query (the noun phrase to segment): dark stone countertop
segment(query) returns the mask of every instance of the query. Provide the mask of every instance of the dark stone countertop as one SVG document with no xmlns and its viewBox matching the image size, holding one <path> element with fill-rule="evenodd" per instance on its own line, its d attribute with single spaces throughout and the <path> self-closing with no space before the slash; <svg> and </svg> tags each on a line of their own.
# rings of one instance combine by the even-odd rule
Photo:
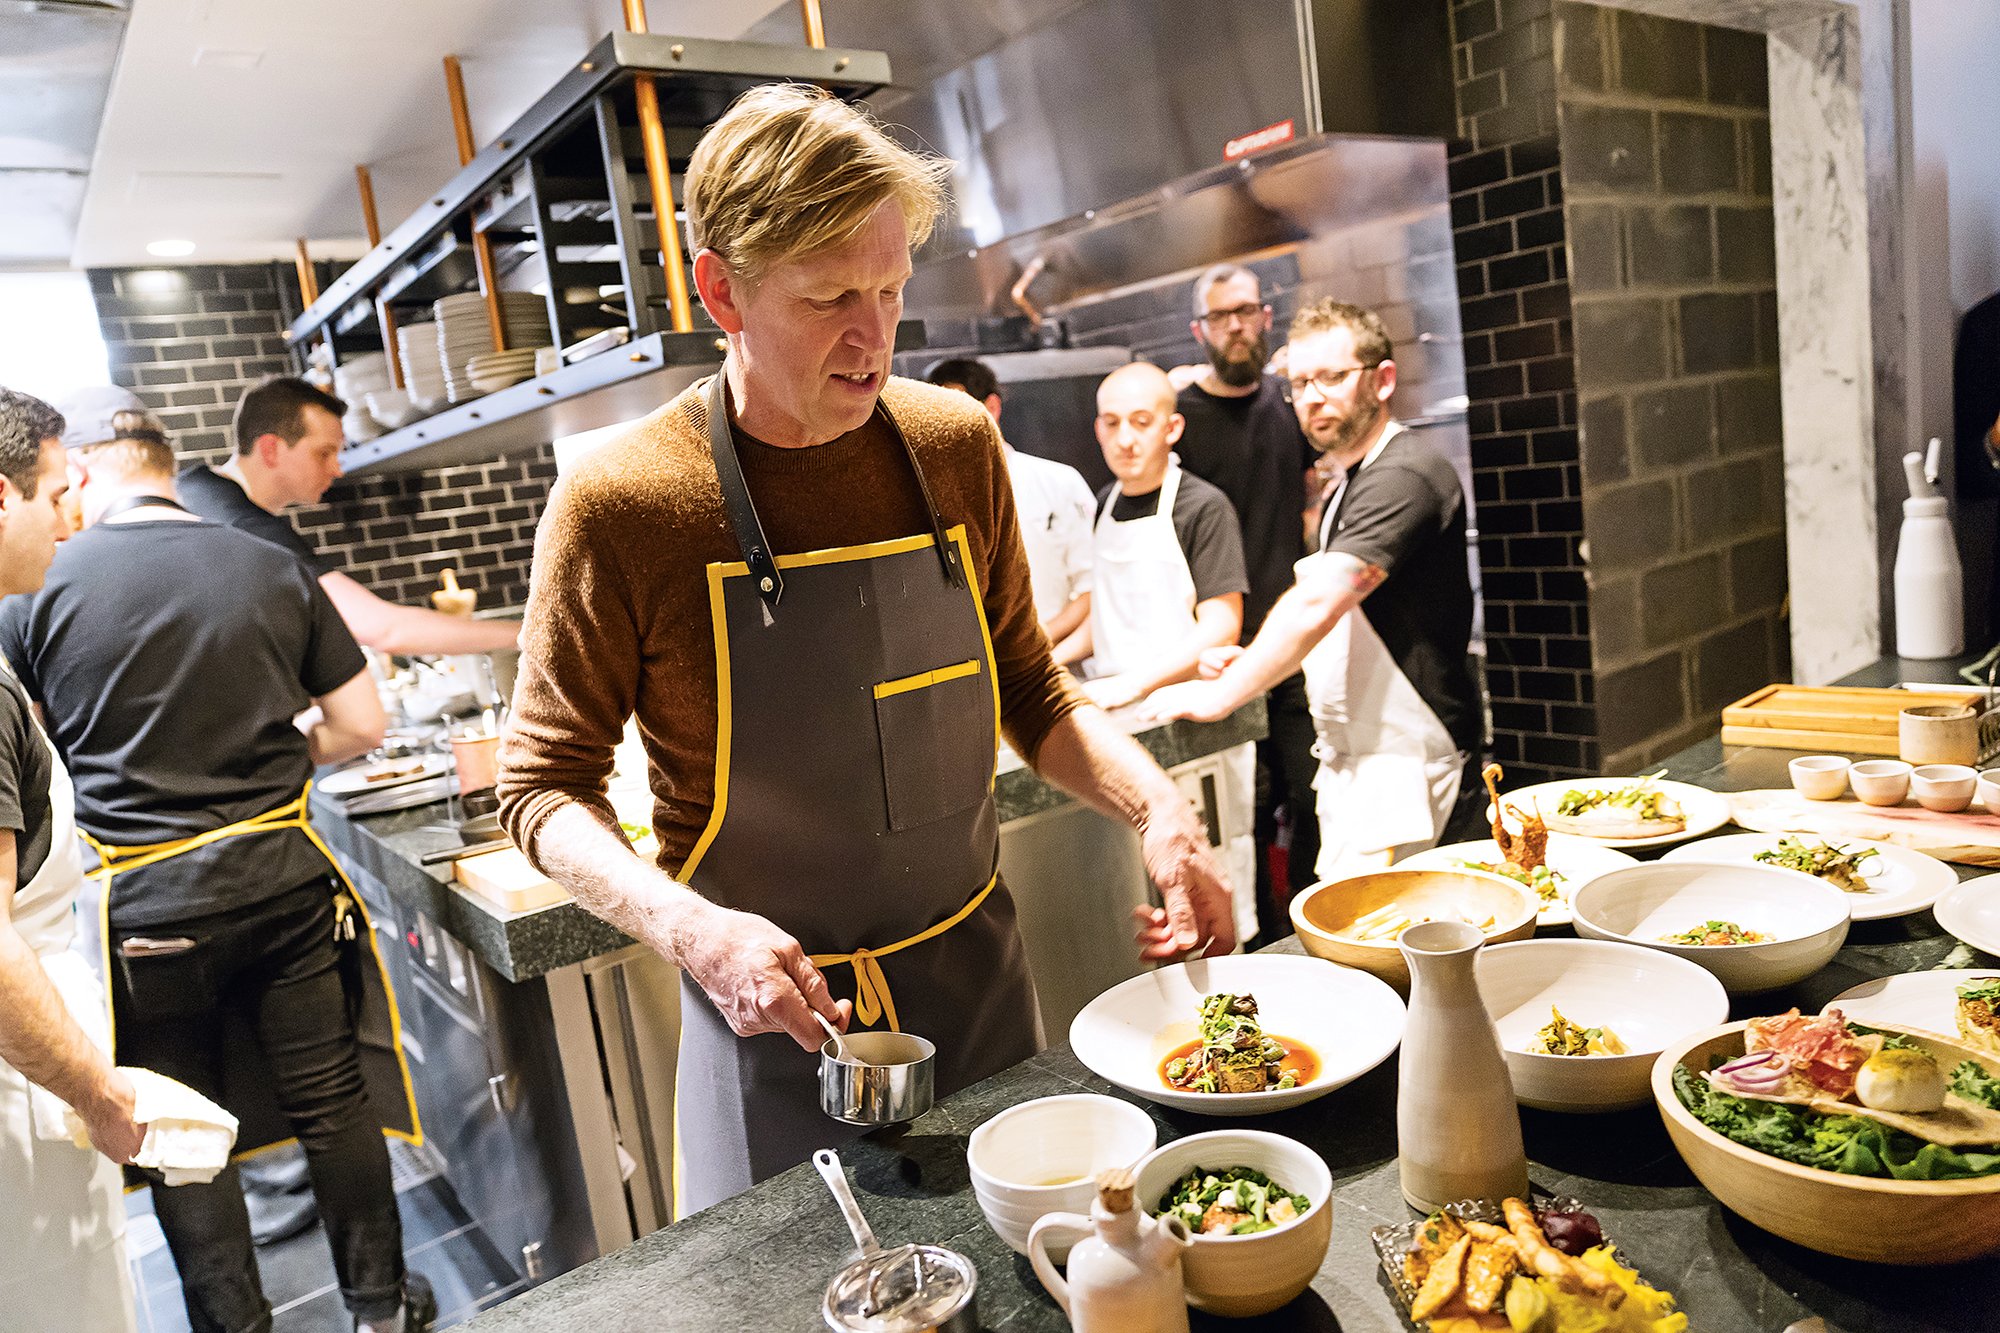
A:
<svg viewBox="0 0 2000 1333">
<path fill-rule="evenodd" d="M 1827 1257 L 1774 1238 L 1725 1211 L 1694 1180 L 1671 1145 L 1654 1108 L 1609 1115 L 1573 1116 L 1522 1109 L 1523 1126 L 1535 1188 L 1582 1198 L 1649 1281 L 1676 1293 L 1695 1333 L 1777 1333 L 1793 1321 L 1816 1313 L 1839 1333 L 1991 1330 L 2000 1257 L 1940 1270 L 1893 1269 Z M 650 1333 L 670 1329 L 815 1330 L 823 1287 L 851 1248 L 838 1212 L 812 1167 L 806 1164 L 482 1314 L 470 1323 L 480 1333 Z M 884 1242 L 925 1241 L 957 1248 L 978 1265 L 981 1325 L 997 1333 L 1054 1333 L 1069 1326 L 1029 1269 L 984 1223 L 971 1190 L 963 1155 L 971 1129 L 1002 1109 L 1036 1097 L 1086 1090 L 1130 1098 L 1086 1070 L 1062 1045 L 945 1100 L 909 1127 L 868 1136 L 841 1149 L 863 1209 Z M 1218 1121 L 1147 1105 L 1163 1141 L 1223 1125 L 1255 1126 L 1296 1137 L 1324 1155 L 1335 1178 L 1333 1237 L 1313 1289 L 1283 1310 L 1253 1321 L 1193 1316 L 1196 1331 L 1382 1333 L 1405 1328 L 1368 1239 L 1371 1228 L 1412 1218 L 1400 1195 L 1395 1155 L 1395 1059 L 1355 1083 L 1293 1111 L 1247 1120 Z M 1832 965 L 1797 988 L 1737 1006 L 1737 1018 L 1798 1005 L 1810 1012 L 1863 978 L 1931 968 L 1995 965 L 1943 933 L 1928 912 L 1901 919 L 1857 924 Z M 1669 777 L 1724 790 L 1783 784 L 1786 753 L 1721 746 L 1711 740 L 1669 760 Z M 1272 948 L 1296 953 L 1295 939 Z"/>
<path fill-rule="evenodd" d="M 337 799 L 314 793 L 314 826 L 334 851 L 372 877 L 402 901 L 420 909 L 503 977 L 518 982 L 616 951 L 633 941 L 571 901 L 520 913 L 511 913 L 453 883 L 449 862 L 426 868 L 419 863 L 423 854 L 460 844 L 459 834 L 444 825 L 451 811 L 445 801 L 398 811 L 350 817 Z M 1135 733 L 1135 738 L 1168 769 L 1265 735 L 1265 705 L 1260 698 L 1217 723 L 1172 722 Z M 1053 808 L 1070 800 L 1010 754 L 1004 754 L 995 789 L 1001 824 Z"/>
</svg>

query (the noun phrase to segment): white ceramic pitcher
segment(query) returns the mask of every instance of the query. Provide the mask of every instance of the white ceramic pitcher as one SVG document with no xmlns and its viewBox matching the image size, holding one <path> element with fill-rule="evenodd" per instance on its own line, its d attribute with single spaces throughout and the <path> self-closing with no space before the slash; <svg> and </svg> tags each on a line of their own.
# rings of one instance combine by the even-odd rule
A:
<svg viewBox="0 0 2000 1333">
<path fill-rule="evenodd" d="M 1517 1103 L 1497 1034 L 1478 990 L 1474 965 L 1485 936 L 1478 928 L 1454 920 L 1412 925 L 1397 940 L 1412 977 L 1407 1023 L 1401 1049 L 1397 1112 L 1398 1154 L 1402 1194 L 1411 1206 L 1426 1213 L 1457 1200 L 1528 1197 L 1528 1177 Z"/>
<path fill-rule="evenodd" d="M 1188 1333 L 1189 1326 L 1181 1257 L 1192 1241 L 1185 1223 L 1176 1216 L 1158 1220 L 1134 1205 L 1134 1177 L 1128 1169 L 1110 1169 L 1097 1176 L 1099 1191 L 1088 1219 L 1076 1214 L 1054 1213 L 1038 1219 L 1028 1238 L 1028 1254 L 1038 1278 L 1070 1319 L 1075 1333 Z M 1049 1232 L 1059 1230 L 1092 1232 L 1070 1250 L 1067 1281 L 1058 1273 L 1048 1251 Z"/>
</svg>

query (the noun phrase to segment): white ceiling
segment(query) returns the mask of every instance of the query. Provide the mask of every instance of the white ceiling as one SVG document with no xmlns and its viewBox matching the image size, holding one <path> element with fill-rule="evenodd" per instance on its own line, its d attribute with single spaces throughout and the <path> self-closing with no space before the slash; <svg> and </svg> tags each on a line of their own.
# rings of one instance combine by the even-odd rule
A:
<svg viewBox="0 0 2000 1333">
<path fill-rule="evenodd" d="M 607 32 L 623 28 L 620 0 L 134 0 L 95 151 L 71 259 L 76 267 L 150 263 L 147 242 L 180 237 L 198 246 L 188 263 L 248 261 L 291 257 L 296 237 L 306 236 L 316 257 L 353 257 L 366 249 L 353 167 L 370 166 L 383 230 L 390 230 L 458 169 L 441 61 L 449 53 L 461 58 L 476 142 L 489 143 Z M 650 0 L 652 32 L 733 40 L 789 0 Z"/>
</svg>

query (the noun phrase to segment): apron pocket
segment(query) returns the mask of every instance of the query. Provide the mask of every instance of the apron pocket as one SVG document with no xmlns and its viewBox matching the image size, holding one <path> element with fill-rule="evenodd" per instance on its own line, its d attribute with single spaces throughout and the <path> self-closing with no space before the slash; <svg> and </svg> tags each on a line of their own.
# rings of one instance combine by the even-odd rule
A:
<svg viewBox="0 0 2000 1333">
<path fill-rule="evenodd" d="M 874 686 L 880 755 L 889 828 L 898 831 L 918 827 L 977 806 L 989 795 L 997 750 L 990 688 L 976 659 Z"/>
<path fill-rule="evenodd" d="M 191 947 L 174 952 L 130 955 L 114 948 L 114 962 L 124 982 L 125 996 L 134 1014 L 144 1014 L 147 1018 L 184 1016 L 204 1013 L 216 1007 L 205 944 L 197 940 Z"/>
</svg>

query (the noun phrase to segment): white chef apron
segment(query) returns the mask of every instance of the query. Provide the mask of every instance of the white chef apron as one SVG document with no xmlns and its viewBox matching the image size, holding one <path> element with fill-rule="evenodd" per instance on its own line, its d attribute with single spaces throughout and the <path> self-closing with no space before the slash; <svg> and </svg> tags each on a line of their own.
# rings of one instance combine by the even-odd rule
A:
<svg viewBox="0 0 2000 1333">
<path fill-rule="evenodd" d="M 1313 783 L 1322 844 L 1314 873 L 1323 881 L 1377 870 L 1436 844 L 1456 801 L 1466 757 L 1392 657 L 1360 607 L 1346 614 L 1307 656 L 1302 667 L 1317 739 L 1313 750 L 1320 763 Z M 1324 548 L 1347 484 L 1345 478 L 1327 502 L 1320 535 L 1321 552 L 1304 558 L 1295 567 L 1299 581 L 1332 576 Z M 1397 429 L 1392 426 L 1356 470 L 1371 464 Z"/>
<path fill-rule="evenodd" d="M 1099 512 L 1093 531 L 1092 649 L 1095 676 L 1110 676 L 1151 664 L 1183 648 L 1195 628 L 1196 586 L 1171 519 L 1182 472 L 1177 462 L 1171 459 L 1159 492 L 1158 510 L 1151 516 L 1120 522 L 1110 517 L 1121 492 L 1114 486 Z"/>
<path fill-rule="evenodd" d="M 9 1333 L 128 1333 L 135 1328 L 134 1298 L 124 1244 L 125 1220 L 119 1168 L 94 1150 L 78 1148 L 66 1137 L 60 1101 L 0 1061 L 0 1257 L 0 1328 Z M 15 893 L 11 914 L 14 925 L 35 952 L 73 1018 L 101 1048 L 108 1050 L 107 1009 L 100 981 L 75 947 L 75 904 L 84 880 L 74 819 L 74 788 L 51 746 L 51 842 L 48 857 L 32 879 Z"/>
</svg>

